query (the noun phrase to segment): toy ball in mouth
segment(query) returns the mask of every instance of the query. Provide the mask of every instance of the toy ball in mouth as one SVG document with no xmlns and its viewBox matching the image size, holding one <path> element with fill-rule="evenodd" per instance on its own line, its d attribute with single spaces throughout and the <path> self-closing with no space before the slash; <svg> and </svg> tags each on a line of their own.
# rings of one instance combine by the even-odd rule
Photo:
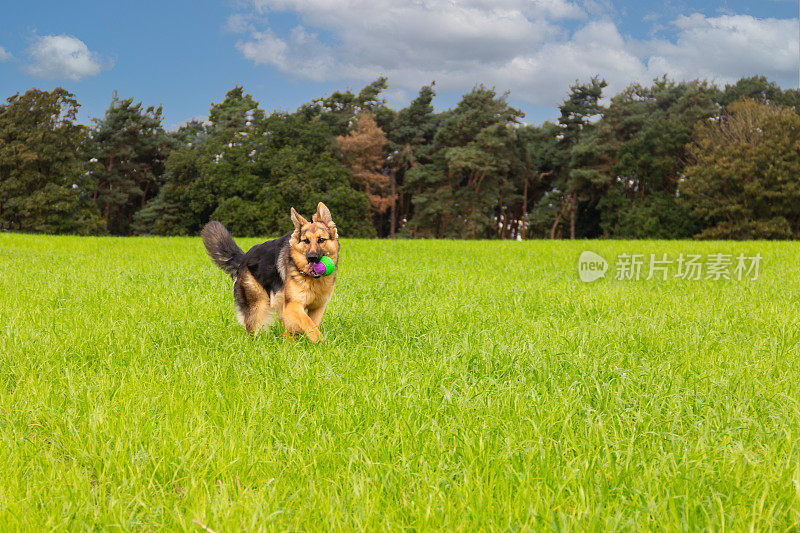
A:
<svg viewBox="0 0 800 533">
<path fill-rule="evenodd" d="M 327 256 L 322 256 L 319 262 L 313 263 L 311 265 L 312 270 L 317 276 L 324 277 L 330 275 L 335 270 L 335 266 L 333 260 Z"/>
</svg>

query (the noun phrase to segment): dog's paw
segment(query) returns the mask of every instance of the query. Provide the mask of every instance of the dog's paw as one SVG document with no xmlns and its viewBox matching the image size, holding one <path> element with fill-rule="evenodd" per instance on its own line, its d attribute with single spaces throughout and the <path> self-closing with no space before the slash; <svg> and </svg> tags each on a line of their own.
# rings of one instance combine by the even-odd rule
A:
<svg viewBox="0 0 800 533">
<path fill-rule="evenodd" d="M 308 331 L 306 334 L 309 339 L 313 343 L 324 342 L 324 337 L 321 333 L 317 327 L 313 329 Z"/>
</svg>

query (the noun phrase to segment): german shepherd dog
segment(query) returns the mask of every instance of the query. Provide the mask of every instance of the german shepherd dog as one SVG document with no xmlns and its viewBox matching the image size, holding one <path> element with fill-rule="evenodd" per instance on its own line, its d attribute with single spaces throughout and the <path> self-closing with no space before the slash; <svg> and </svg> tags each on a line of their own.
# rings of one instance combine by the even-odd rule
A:
<svg viewBox="0 0 800 533">
<path fill-rule="evenodd" d="M 271 324 L 276 314 L 281 321 L 286 335 L 303 333 L 314 343 L 324 340 L 319 328 L 325 308 L 333 293 L 336 275 L 336 271 L 326 277 L 319 277 L 310 266 L 319 261 L 323 255 L 330 257 L 338 269 L 339 242 L 336 226 L 327 207 L 320 202 L 310 223 L 292 208 L 291 214 L 294 230 L 279 238 L 256 245 L 245 254 L 235 243 L 231 235 L 221 223 L 216 221 L 209 222 L 200 233 L 211 261 L 234 279 L 233 289 L 238 318 L 249 333 L 256 334 L 262 326 Z"/>
</svg>

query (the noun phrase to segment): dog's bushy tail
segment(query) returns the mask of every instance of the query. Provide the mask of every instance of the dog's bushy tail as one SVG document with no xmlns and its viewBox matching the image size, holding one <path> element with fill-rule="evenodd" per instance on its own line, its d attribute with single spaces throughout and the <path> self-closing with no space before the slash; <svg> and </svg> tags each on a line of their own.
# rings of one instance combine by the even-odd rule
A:
<svg viewBox="0 0 800 533">
<path fill-rule="evenodd" d="M 208 254 L 212 261 L 221 269 L 233 277 L 235 276 L 244 253 L 237 245 L 228 231 L 219 221 L 211 221 L 202 229 L 201 236 Z"/>
</svg>

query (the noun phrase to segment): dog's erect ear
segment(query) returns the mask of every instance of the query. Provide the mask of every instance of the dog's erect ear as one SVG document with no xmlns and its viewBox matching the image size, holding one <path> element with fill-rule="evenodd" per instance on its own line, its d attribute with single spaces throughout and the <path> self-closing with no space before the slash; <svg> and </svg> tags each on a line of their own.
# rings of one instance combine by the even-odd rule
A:
<svg viewBox="0 0 800 533">
<path fill-rule="evenodd" d="M 319 222 L 325 224 L 331 234 L 331 237 L 335 239 L 338 238 L 338 235 L 336 226 L 332 219 L 329 209 L 321 202 L 318 205 L 317 212 L 313 215 L 312 220 L 315 222 Z"/>
<path fill-rule="evenodd" d="M 317 208 L 317 212 L 313 215 L 312 220 L 315 222 L 321 222 L 327 225 L 328 224 L 333 222 L 331 216 L 329 209 L 320 201 Z"/>
<path fill-rule="evenodd" d="M 291 218 L 294 225 L 296 229 L 300 229 L 300 228 L 305 225 L 309 222 L 303 217 L 292 207 L 291 210 Z"/>
</svg>

